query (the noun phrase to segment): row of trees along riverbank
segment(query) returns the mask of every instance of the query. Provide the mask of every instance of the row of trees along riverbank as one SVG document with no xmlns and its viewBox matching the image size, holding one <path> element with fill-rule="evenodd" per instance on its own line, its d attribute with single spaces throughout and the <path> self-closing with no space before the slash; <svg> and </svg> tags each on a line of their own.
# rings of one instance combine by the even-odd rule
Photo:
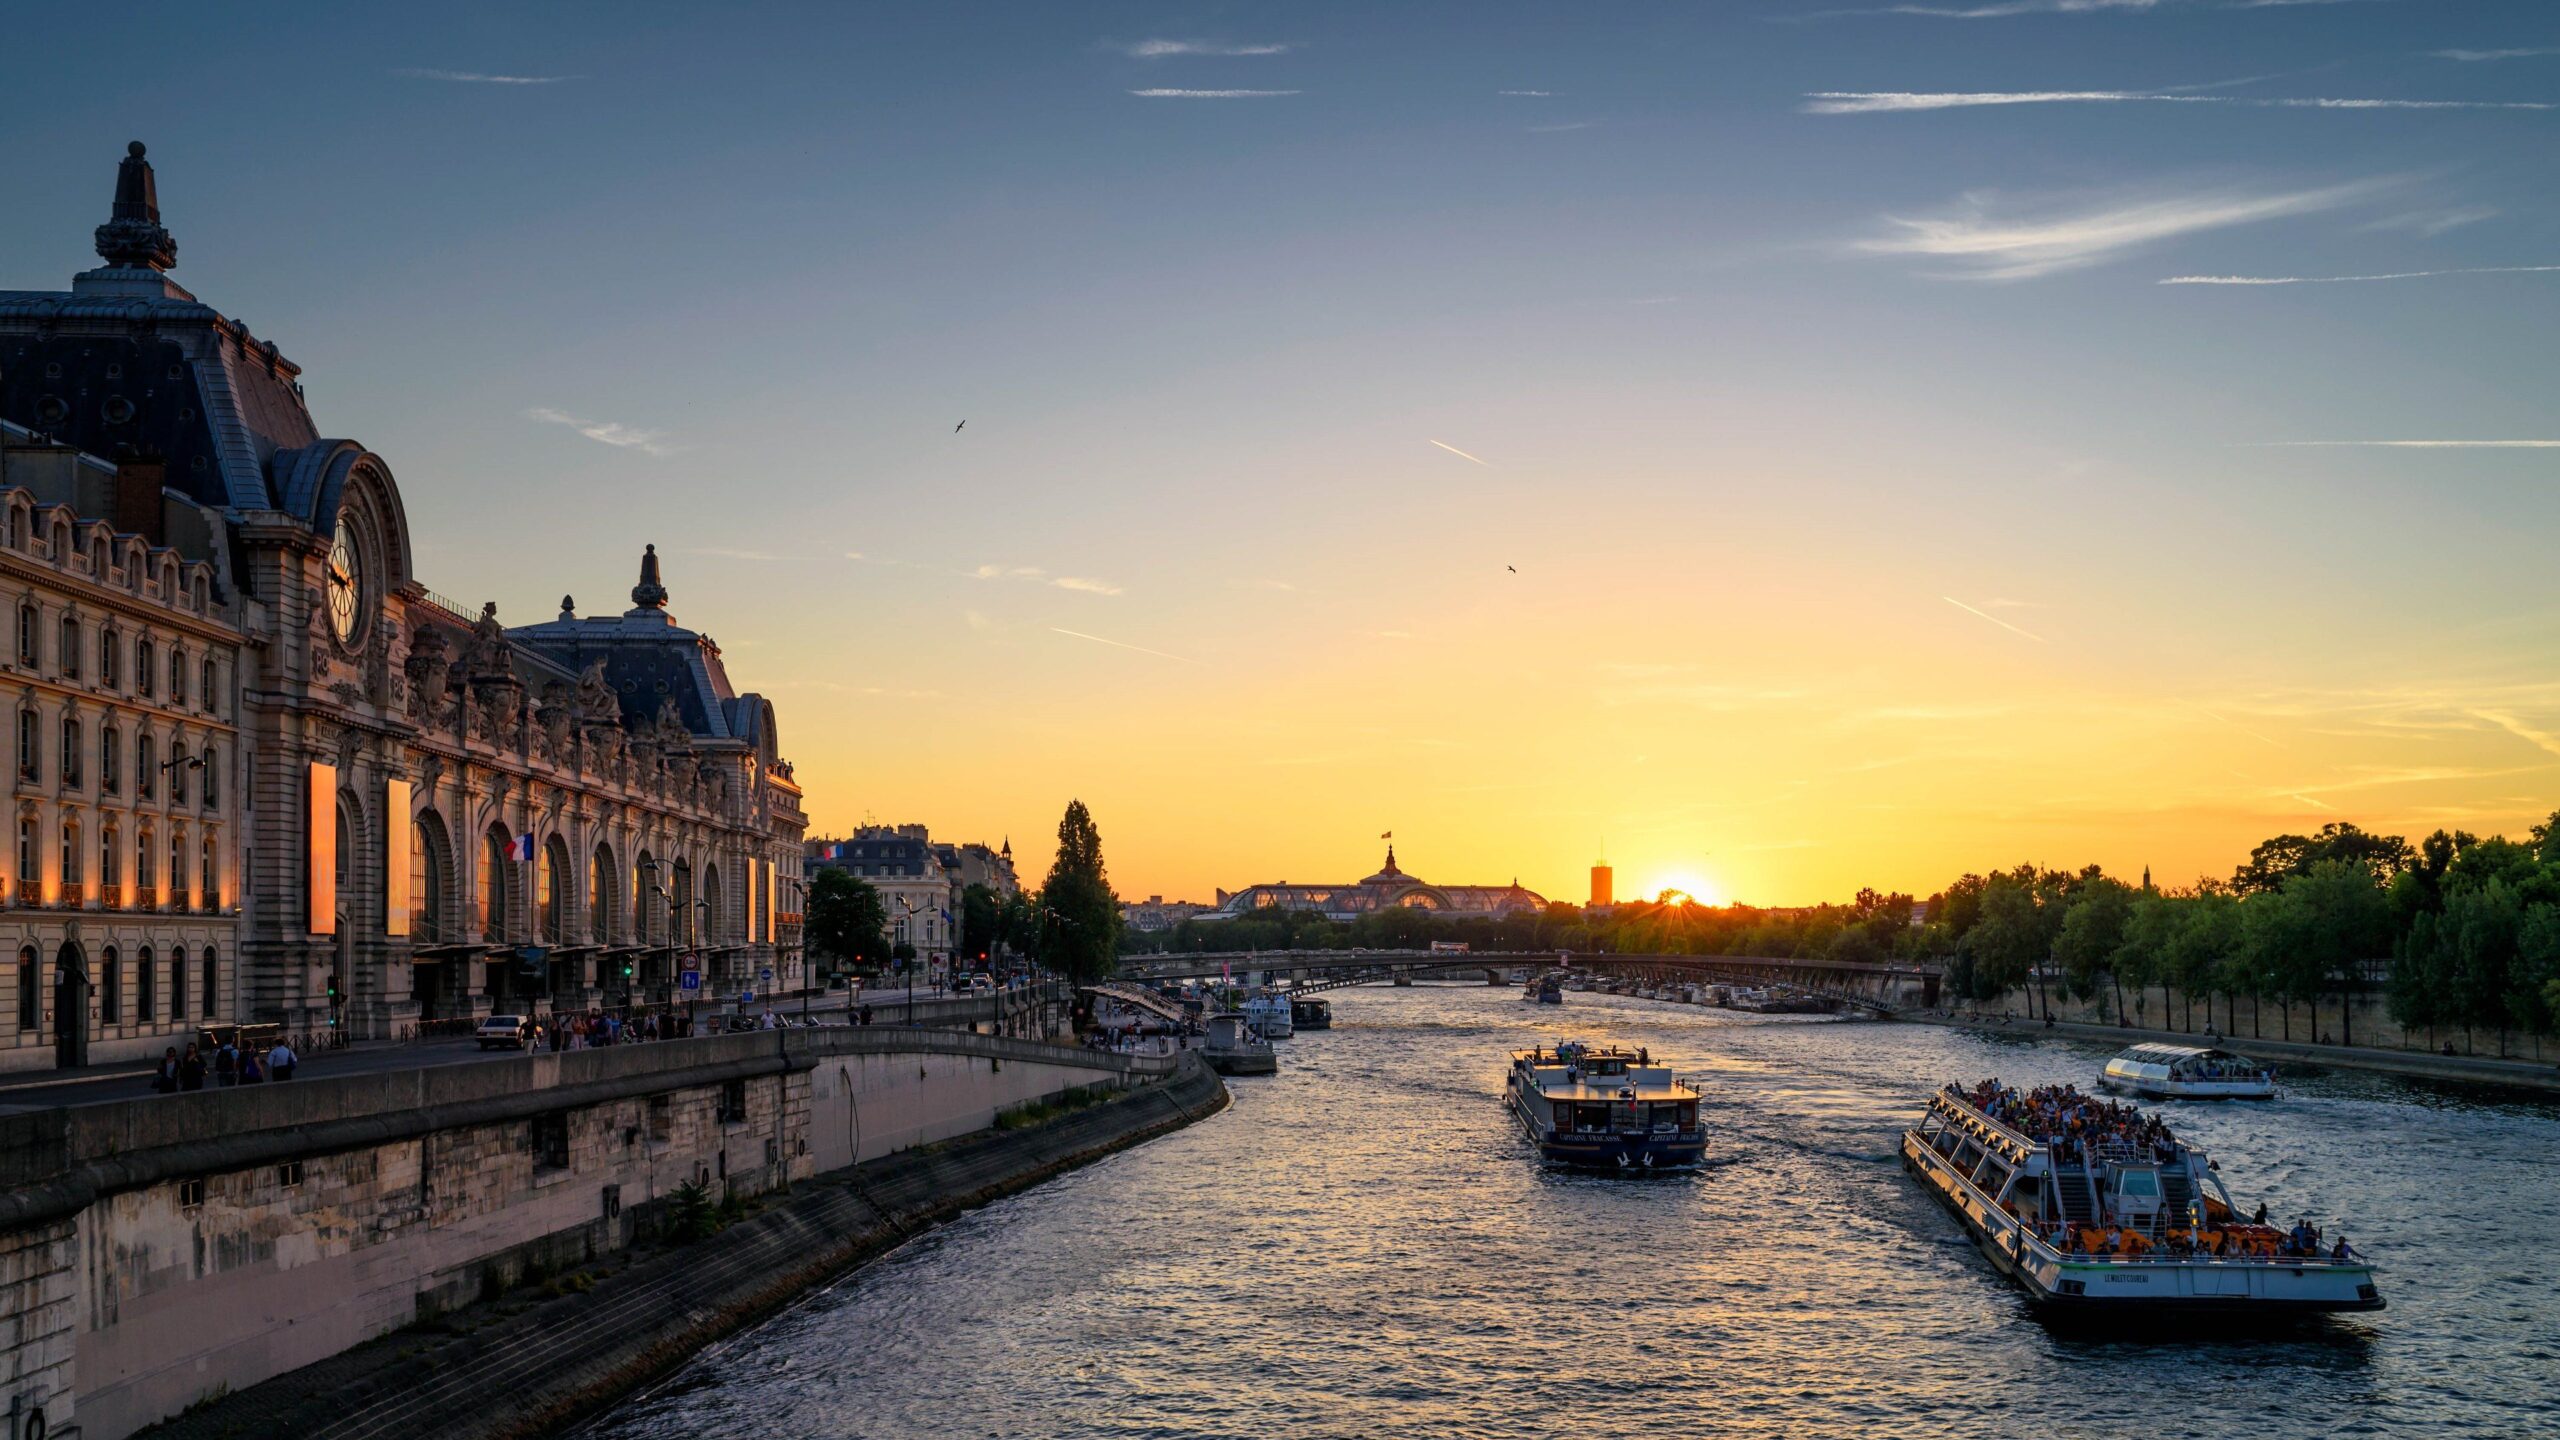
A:
<svg viewBox="0 0 2560 1440">
<path fill-rule="evenodd" d="M 2205 877 L 2175 890 L 2122 881 L 2094 865 L 2072 872 L 2029 865 L 1959 877 L 1924 903 L 1907 894 L 1862 890 L 1851 903 L 1784 909 L 1703 906 L 1674 893 L 1600 912 L 1559 904 L 1539 913 L 1470 921 L 1404 908 L 1337 923 L 1307 912 L 1274 910 L 1122 937 L 1126 953 L 1422 947 L 1435 940 L 1463 940 L 1480 950 L 1753 955 L 1941 964 L 1956 1003 L 2022 994 L 2031 1013 L 2050 1017 L 2058 1000 L 2147 1026 L 2237 1033 L 2246 1001 L 2250 1031 L 2355 1044 L 2353 1008 L 2378 990 L 2406 1038 L 2492 1040 L 2502 1056 L 2521 1038 L 2537 1056 L 2560 1022 L 2560 815 L 2520 841 L 2439 830 L 2416 845 L 2344 823 L 2264 840 L 2228 879 Z"/>
<path fill-rule="evenodd" d="M 1110 889 L 1099 830 L 1082 801 L 1070 801 L 1058 827 L 1059 849 L 1041 889 L 1007 896 L 983 884 L 969 884 L 959 897 L 953 954 L 956 967 L 987 969 L 1001 956 L 1016 956 L 1074 979 L 1087 980 L 1109 972 L 1121 926 L 1117 901 Z M 841 868 L 823 867 L 811 876 L 804 917 L 804 942 L 819 965 L 872 976 L 908 965 L 918 957 L 914 945 L 892 941 L 890 916 L 878 888 Z"/>
</svg>

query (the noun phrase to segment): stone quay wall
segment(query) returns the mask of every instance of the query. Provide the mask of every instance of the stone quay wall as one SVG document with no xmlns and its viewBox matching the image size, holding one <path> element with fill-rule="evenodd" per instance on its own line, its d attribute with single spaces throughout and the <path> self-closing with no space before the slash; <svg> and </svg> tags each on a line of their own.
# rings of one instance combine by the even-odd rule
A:
<svg viewBox="0 0 2560 1440">
<path fill-rule="evenodd" d="M 711 1201 L 773 1192 L 822 1172 L 988 1128 L 1000 1110 L 1082 1086 L 1143 1084 L 1171 1074 L 1173 1062 L 955 1031 L 841 1027 L 769 1031 L 184 1094 L 0 1117 L 0 1393 L 16 1416 L 40 1408 L 55 1431 L 77 1422 L 84 1440 L 109 1440 L 511 1285 L 531 1271 L 572 1266 L 653 1234 L 678 1186 L 701 1185 Z"/>
</svg>

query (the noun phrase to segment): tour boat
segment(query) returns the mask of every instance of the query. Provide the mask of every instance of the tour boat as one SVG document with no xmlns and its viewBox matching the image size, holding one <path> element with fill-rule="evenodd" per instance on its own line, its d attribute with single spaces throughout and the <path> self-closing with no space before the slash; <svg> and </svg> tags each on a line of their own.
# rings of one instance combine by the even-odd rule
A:
<svg viewBox="0 0 2560 1440">
<path fill-rule="evenodd" d="M 2150 1099 L 2269 1099 L 2277 1095 L 2272 1068 L 2226 1050 L 2155 1043 L 2133 1045 L 2106 1063 L 2101 1082 L 2106 1088 Z"/>
<path fill-rule="evenodd" d="M 1292 1003 L 1285 997 L 1263 992 L 1249 999 L 1240 1007 L 1267 1040 L 1290 1039 L 1294 1032 Z"/>
<path fill-rule="evenodd" d="M 1302 1030 L 1327 1030 L 1331 1028 L 1329 1002 L 1321 998 L 1307 997 L 1294 997 L 1290 999 L 1291 1019 L 1294 1028 Z"/>
<path fill-rule="evenodd" d="M 2241 1214 L 2207 1155 L 2156 1127 L 2145 1140 L 2114 1131 L 2079 1140 L 2034 1137 L 1991 1116 L 1982 1105 L 2016 1114 L 2021 1097 L 2006 1090 L 1980 1104 L 1951 1084 L 1932 1099 L 1922 1120 L 1902 1136 L 1903 1167 L 1955 1214 L 1996 1269 L 2016 1283 L 2038 1309 L 2057 1315 L 2124 1317 L 2198 1313 L 2266 1317 L 2384 1309 L 2371 1264 L 2344 1244 L 2324 1250 L 2316 1231 L 2305 1232 L 2303 1244 Z M 2095 1103 L 2073 1091 L 2060 1104 Z"/>
<path fill-rule="evenodd" d="M 1201 1052 L 1204 1062 L 1220 1075 L 1264 1075 L 1276 1073 L 1278 1066 L 1274 1048 L 1253 1025 L 1249 1017 L 1243 1013 L 1229 1011 L 1213 1014 L 1207 1018 Z"/>
<path fill-rule="evenodd" d="M 1648 1051 L 1566 1042 L 1554 1047 L 1514 1052 L 1508 1080 L 1508 1103 L 1543 1160 L 1551 1164 L 1623 1172 L 1691 1169 L 1703 1163 L 1707 1137 L 1699 1116 L 1699 1092 L 1650 1059 Z"/>
</svg>

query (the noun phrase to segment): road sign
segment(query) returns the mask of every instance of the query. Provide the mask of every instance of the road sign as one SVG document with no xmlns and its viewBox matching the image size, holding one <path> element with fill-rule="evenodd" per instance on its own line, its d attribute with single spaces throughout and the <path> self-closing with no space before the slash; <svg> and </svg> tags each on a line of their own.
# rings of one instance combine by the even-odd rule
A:
<svg viewBox="0 0 2560 1440">
<path fill-rule="evenodd" d="M 773 979 L 774 971 L 769 967 L 765 967 L 761 969 L 760 978 L 764 980 L 769 980 Z"/>
<path fill-rule="evenodd" d="M 738 996 L 738 1003 L 742 1006 L 753 1003 L 755 999 L 755 992 L 751 990 L 742 990 Z"/>
<path fill-rule="evenodd" d="M 687 970 L 680 973 L 679 982 L 679 988 L 689 991 L 697 991 L 702 988 L 702 979 L 701 972 L 694 970 Z"/>
</svg>

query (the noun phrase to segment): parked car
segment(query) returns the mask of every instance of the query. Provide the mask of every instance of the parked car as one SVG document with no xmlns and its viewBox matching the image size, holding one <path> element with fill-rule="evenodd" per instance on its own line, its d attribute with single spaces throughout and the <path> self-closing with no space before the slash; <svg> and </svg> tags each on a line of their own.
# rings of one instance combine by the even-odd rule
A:
<svg viewBox="0 0 2560 1440">
<path fill-rule="evenodd" d="M 482 1020 L 476 1029 L 475 1036 L 479 1048 L 526 1049 L 532 1042 L 535 1025 L 530 1016 L 497 1013 Z"/>
</svg>

